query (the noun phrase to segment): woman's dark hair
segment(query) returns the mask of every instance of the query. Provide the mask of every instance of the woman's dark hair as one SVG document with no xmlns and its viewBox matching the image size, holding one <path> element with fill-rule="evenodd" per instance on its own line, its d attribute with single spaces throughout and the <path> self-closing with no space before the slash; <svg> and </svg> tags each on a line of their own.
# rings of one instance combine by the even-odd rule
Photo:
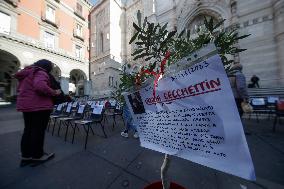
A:
<svg viewBox="0 0 284 189">
<path fill-rule="evenodd" d="M 48 73 L 52 70 L 52 62 L 48 60 L 44 59 L 40 59 L 42 60 L 38 60 L 38 61 L 34 63 L 34 67 L 35 66 L 42 68 Z"/>
</svg>

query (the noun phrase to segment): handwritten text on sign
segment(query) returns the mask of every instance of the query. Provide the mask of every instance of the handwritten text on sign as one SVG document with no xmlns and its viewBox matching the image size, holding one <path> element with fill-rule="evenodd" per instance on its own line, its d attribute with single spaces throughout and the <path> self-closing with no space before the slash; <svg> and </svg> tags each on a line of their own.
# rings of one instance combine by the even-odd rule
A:
<svg viewBox="0 0 284 189">
<path fill-rule="evenodd" d="M 153 98 L 153 86 L 149 86 L 131 94 L 126 95 L 126 100 L 137 125 L 140 138 L 141 146 L 161 152 L 173 155 L 225 172 L 250 180 L 255 180 L 254 169 L 244 134 L 242 125 L 234 100 L 230 85 L 219 56 L 216 55 L 185 70 L 179 72 L 172 76 L 166 77 L 159 80 L 156 90 L 156 96 Z"/>
</svg>

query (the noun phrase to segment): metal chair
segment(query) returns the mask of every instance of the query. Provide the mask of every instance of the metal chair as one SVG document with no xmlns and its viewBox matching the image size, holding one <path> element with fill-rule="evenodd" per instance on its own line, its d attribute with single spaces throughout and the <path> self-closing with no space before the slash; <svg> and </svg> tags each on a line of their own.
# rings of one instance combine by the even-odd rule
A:
<svg viewBox="0 0 284 189">
<path fill-rule="evenodd" d="M 72 121 L 83 119 L 84 116 L 86 112 L 85 113 L 85 109 L 86 105 L 79 105 L 78 109 L 77 110 L 73 115 L 72 113 L 69 117 L 65 117 L 59 118 L 59 121 L 63 123 L 64 124 L 59 124 L 58 132 L 58 136 L 59 136 L 61 127 L 62 125 L 65 126 L 66 126 L 65 136 L 64 141 L 68 140 L 67 139 L 67 137 L 69 126 L 73 126 L 72 123 Z"/>
<path fill-rule="evenodd" d="M 93 110 L 89 116 L 85 119 L 74 121 L 73 134 L 72 139 L 72 143 L 74 142 L 74 138 L 76 130 L 76 127 L 77 129 L 78 125 L 82 125 L 86 133 L 85 143 L 84 148 L 86 149 L 87 144 L 89 135 L 89 133 L 90 129 L 92 133 L 94 136 L 94 132 L 91 126 L 91 125 L 95 123 L 96 124 L 100 124 L 102 130 L 105 138 L 107 138 L 107 136 L 104 129 L 104 125 L 102 124 L 103 118 L 103 105 L 97 105 L 93 107 Z"/>
<path fill-rule="evenodd" d="M 56 124 L 57 118 L 61 117 L 59 116 L 62 115 L 63 111 L 64 111 L 65 103 L 64 103 L 57 105 L 54 110 L 53 113 L 51 113 L 48 124 L 47 131 L 49 131 L 50 125 L 53 120 L 53 125 L 52 134 L 53 136 L 55 126 Z"/>
<path fill-rule="evenodd" d="M 267 106 L 266 99 L 264 98 L 252 98 L 250 102 L 250 103 L 253 108 L 253 113 L 255 113 L 257 120 L 257 122 L 259 122 L 258 115 L 261 114 L 265 114 L 269 112 L 267 108 Z M 251 112 L 250 116 L 252 114 Z"/>
<path fill-rule="evenodd" d="M 280 123 L 280 121 L 279 118 L 284 117 L 284 101 L 278 101 L 276 105 L 276 110 L 275 114 L 276 114 L 273 126 L 273 132 L 277 131 L 276 130 L 276 126 L 278 119 Z"/>
</svg>

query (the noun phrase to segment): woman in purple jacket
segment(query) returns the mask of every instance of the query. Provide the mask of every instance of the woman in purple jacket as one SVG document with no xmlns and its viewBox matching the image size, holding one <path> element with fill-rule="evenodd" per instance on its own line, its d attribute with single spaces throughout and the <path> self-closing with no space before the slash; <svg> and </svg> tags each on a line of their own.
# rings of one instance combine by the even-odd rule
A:
<svg viewBox="0 0 284 189">
<path fill-rule="evenodd" d="M 24 131 L 21 142 L 22 163 L 26 162 L 37 161 L 46 161 L 55 154 L 53 153 L 46 154 L 43 149 L 44 141 L 45 130 L 47 126 L 49 120 L 50 114 L 53 108 L 53 102 L 52 97 L 59 95 L 62 91 L 52 89 L 49 74 L 52 69 L 52 62 L 44 59 L 38 61 L 15 74 L 15 78 L 17 78 L 19 82 L 17 93 L 17 110 L 23 112 L 24 122 L 25 126 Z"/>
</svg>

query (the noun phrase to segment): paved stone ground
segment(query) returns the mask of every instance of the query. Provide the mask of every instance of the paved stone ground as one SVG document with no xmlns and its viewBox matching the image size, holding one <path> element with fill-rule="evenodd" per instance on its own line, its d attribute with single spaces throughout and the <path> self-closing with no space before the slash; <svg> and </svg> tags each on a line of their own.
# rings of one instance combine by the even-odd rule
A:
<svg viewBox="0 0 284 189">
<path fill-rule="evenodd" d="M 76 134 L 75 143 L 71 144 L 70 140 L 71 134 L 65 143 L 62 130 L 61 136 L 54 135 L 53 137 L 49 131 L 46 135 L 46 150 L 50 152 L 56 152 L 55 158 L 46 163 L 36 167 L 19 168 L 20 154 L 19 144 L 23 127 L 22 115 L 16 112 L 14 106 L 8 106 L 6 107 L 0 107 L 0 188 L 9 189 L 79 189 L 142 189 L 149 183 L 159 180 L 160 174 L 160 168 L 163 158 L 163 154 L 143 148 L 139 146 L 139 141 L 131 137 L 127 139 L 120 137 L 120 131 L 124 128 L 121 120 L 113 131 L 111 120 L 106 123 L 106 131 L 108 138 L 103 138 L 100 128 L 95 128 L 95 136 L 91 135 L 86 151 L 83 147 L 85 134 L 82 128 L 80 133 Z M 250 182 L 179 158 L 172 157 L 172 162 L 169 170 L 171 179 L 189 189 L 284 189 L 284 127 L 282 119 L 282 124 L 278 125 L 276 134 L 271 131 L 273 120 L 261 119 L 258 124 L 254 119 L 249 120 L 244 120 L 245 130 L 251 131 L 252 135 L 247 135 L 247 140 L 255 167 L 257 178 L 257 182 Z"/>
</svg>

